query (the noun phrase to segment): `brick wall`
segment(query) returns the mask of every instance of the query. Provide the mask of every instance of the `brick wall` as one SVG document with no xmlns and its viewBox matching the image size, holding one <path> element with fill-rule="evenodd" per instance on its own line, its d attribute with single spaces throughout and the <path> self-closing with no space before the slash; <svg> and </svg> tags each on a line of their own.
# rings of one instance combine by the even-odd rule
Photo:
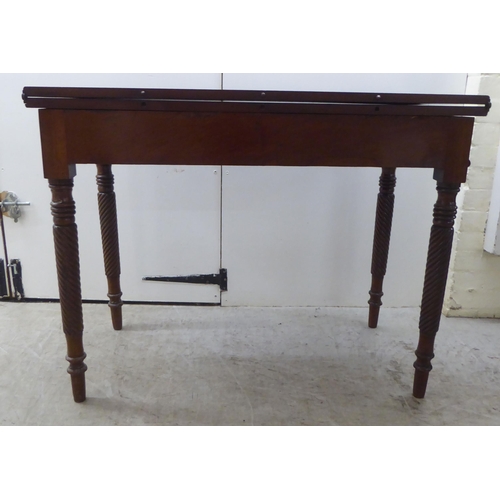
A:
<svg viewBox="0 0 500 500">
<path fill-rule="evenodd" d="M 492 107 L 487 117 L 477 117 L 474 129 L 470 159 L 471 163 L 466 184 L 462 188 L 462 192 L 458 200 L 459 209 L 455 226 L 456 230 L 444 307 L 444 313 L 448 316 L 479 317 L 500 317 L 500 256 L 484 252 L 484 235 L 490 203 L 498 150 L 500 142 L 500 74 L 469 74 L 466 93 L 490 95 L 492 102 Z"/>
</svg>

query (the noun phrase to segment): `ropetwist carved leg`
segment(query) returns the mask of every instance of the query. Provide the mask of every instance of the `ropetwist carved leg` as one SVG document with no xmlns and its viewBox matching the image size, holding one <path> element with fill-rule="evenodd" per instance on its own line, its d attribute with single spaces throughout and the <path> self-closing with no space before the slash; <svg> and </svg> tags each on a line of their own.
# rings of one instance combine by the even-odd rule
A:
<svg viewBox="0 0 500 500">
<path fill-rule="evenodd" d="M 431 361 L 434 356 L 433 350 L 435 337 L 439 327 L 444 297 L 453 238 L 453 228 L 457 210 L 456 197 L 460 189 L 460 184 L 437 183 L 438 198 L 434 208 L 434 215 L 430 238 L 425 275 L 419 327 L 420 333 L 418 346 L 415 352 L 417 359 L 414 364 L 415 370 L 413 394 L 416 398 L 424 398 L 429 374 L 432 368 Z"/>
<path fill-rule="evenodd" d="M 83 348 L 83 320 L 79 260 L 78 237 L 75 219 L 75 205 L 72 195 L 73 179 L 54 180 L 48 179 L 52 194 L 51 210 L 54 224 L 53 230 L 63 329 L 67 343 L 67 355 L 66 359 L 70 365 L 68 369 L 71 379 L 73 395 L 75 402 L 82 402 L 86 399 L 85 388 L 85 372 L 87 368 L 84 362 L 86 355 Z"/>
<path fill-rule="evenodd" d="M 97 165 L 97 171 L 98 201 L 103 249 L 105 272 L 108 283 L 108 288 L 109 306 L 111 311 L 112 323 L 115 330 L 122 330 L 122 303 L 121 298 L 122 294 L 120 284 L 120 262 L 117 217 L 116 200 L 114 189 L 114 178 L 112 172 L 111 165 Z"/>
<path fill-rule="evenodd" d="M 378 323 L 379 311 L 382 304 L 381 299 L 383 295 L 383 282 L 386 271 L 388 256 L 394 205 L 394 190 L 396 182 L 395 168 L 383 168 L 379 183 L 380 187 L 377 202 L 377 206 L 373 247 L 371 272 L 372 276 L 372 282 L 370 291 L 369 310 L 369 319 L 368 323 L 370 328 L 376 328 Z"/>
</svg>

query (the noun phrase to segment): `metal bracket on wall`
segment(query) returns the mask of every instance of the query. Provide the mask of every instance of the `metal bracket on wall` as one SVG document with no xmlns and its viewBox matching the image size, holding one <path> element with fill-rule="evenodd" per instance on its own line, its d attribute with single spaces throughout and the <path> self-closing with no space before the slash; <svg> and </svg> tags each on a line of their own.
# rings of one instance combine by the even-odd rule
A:
<svg viewBox="0 0 500 500">
<path fill-rule="evenodd" d="M 5 192 L 0 193 L 0 204 L 1 210 L 3 215 L 14 219 L 14 222 L 18 223 L 18 220 L 21 216 L 21 211 L 20 206 L 30 205 L 30 202 L 21 202 L 15 193 L 7 191 L 3 191 Z"/>
<path fill-rule="evenodd" d="M 219 285 L 222 292 L 228 290 L 227 269 L 220 269 L 219 274 L 204 274 L 200 275 L 178 276 L 147 276 L 142 278 L 143 281 L 170 282 L 183 283 L 206 284 Z"/>
</svg>

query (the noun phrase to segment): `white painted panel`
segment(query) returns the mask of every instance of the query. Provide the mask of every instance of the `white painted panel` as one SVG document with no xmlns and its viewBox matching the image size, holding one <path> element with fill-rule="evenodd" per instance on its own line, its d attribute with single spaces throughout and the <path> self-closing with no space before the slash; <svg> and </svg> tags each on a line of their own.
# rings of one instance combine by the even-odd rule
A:
<svg viewBox="0 0 500 500">
<path fill-rule="evenodd" d="M 195 274 L 218 273 L 220 264 L 220 167 L 146 166 L 116 165 L 114 169 L 119 226 L 123 300 L 150 301 L 218 303 L 220 299 L 220 287 L 204 285 L 148 282 L 142 281 L 142 277 L 154 275 L 173 276 Z M 79 229 L 82 276 L 82 289 L 88 298 L 106 297 L 106 287 L 100 242 L 100 234 L 95 186 L 95 169 L 90 165 L 80 165 L 75 180 L 75 197 Z"/>
<path fill-rule="evenodd" d="M 217 272 L 220 264 L 220 168 L 145 166 L 140 167 L 114 166 L 118 207 L 124 300 L 190 302 L 219 302 L 219 288 L 214 286 L 141 282 L 144 274 L 168 275 Z M 32 206 L 24 208 L 22 217 L 16 225 L 11 219 L 6 221 L 9 258 L 21 258 L 25 292 L 28 297 L 50 298 L 58 296 L 52 237 L 50 209 L 50 191 L 43 176 L 37 110 L 25 108 L 20 95 L 24 86 L 76 86 L 170 88 L 220 88 L 220 74 L 0 74 L 0 190 L 15 191 L 21 199 L 32 201 Z M 86 299 L 106 299 L 106 289 L 100 241 L 95 182 L 95 168 L 91 165 L 78 165 L 74 194 L 76 200 L 81 256 L 82 292 Z"/>
<path fill-rule="evenodd" d="M 500 147 L 497 154 L 497 161 L 495 169 L 494 181 L 492 188 L 492 193 L 487 223 L 485 231 L 484 248 L 486 251 L 495 255 L 500 255 Z"/>
<path fill-rule="evenodd" d="M 465 93 L 467 74 L 463 73 L 443 73 L 439 74 L 429 73 L 420 74 L 416 73 L 383 73 L 379 74 L 365 73 L 344 74 L 340 73 L 305 73 L 301 74 L 279 73 L 255 73 L 251 74 L 245 73 L 223 73 L 223 89 L 260 90 L 298 90 L 352 92 L 423 93 L 456 93 L 461 94 Z"/>
<path fill-rule="evenodd" d="M 375 207 L 378 190 L 379 169 L 309 168 L 223 167 L 223 266 L 229 269 L 229 291 L 223 294 L 223 305 L 316 306 L 365 306 L 368 298 Z M 415 305 L 420 300 L 428 239 L 435 194 L 431 170 L 424 179 L 416 170 L 399 170 L 392 241 L 385 290 L 384 304 L 396 306 Z M 421 216 L 415 217 L 419 209 L 423 210 Z"/>
<path fill-rule="evenodd" d="M 223 305 L 296 306 L 366 306 L 370 284 L 371 256 L 379 169 L 248 167 L 223 167 L 223 266 L 228 268 L 229 290 L 222 295 Z M 386 306 L 416 306 L 420 305 L 428 240 L 436 194 L 431 170 L 400 169 L 397 173 L 396 200 L 390 254 L 383 301 Z M 349 75 L 233 74 L 224 74 L 224 89 L 242 89 L 433 93 L 464 93 L 467 74 L 443 75 L 353 74 Z"/>
</svg>

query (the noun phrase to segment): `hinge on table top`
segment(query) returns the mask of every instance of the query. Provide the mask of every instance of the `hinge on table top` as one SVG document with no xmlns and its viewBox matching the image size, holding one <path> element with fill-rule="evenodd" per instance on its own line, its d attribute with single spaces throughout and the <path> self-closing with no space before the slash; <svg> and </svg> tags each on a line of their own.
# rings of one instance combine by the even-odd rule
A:
<svg viewBox="0 0 500 500">
<path fill-rule="evenodd" d="M 228 286 L 227 269 L 220 269 L 219 274 L 204 274 L 200 275 L 178 276 L 148 276 L 141 278 L 146 281 L 169 282 L 203 284 L 208 284 L 219 285 L 221 291 L 228 291 Z"/>
</svg>

